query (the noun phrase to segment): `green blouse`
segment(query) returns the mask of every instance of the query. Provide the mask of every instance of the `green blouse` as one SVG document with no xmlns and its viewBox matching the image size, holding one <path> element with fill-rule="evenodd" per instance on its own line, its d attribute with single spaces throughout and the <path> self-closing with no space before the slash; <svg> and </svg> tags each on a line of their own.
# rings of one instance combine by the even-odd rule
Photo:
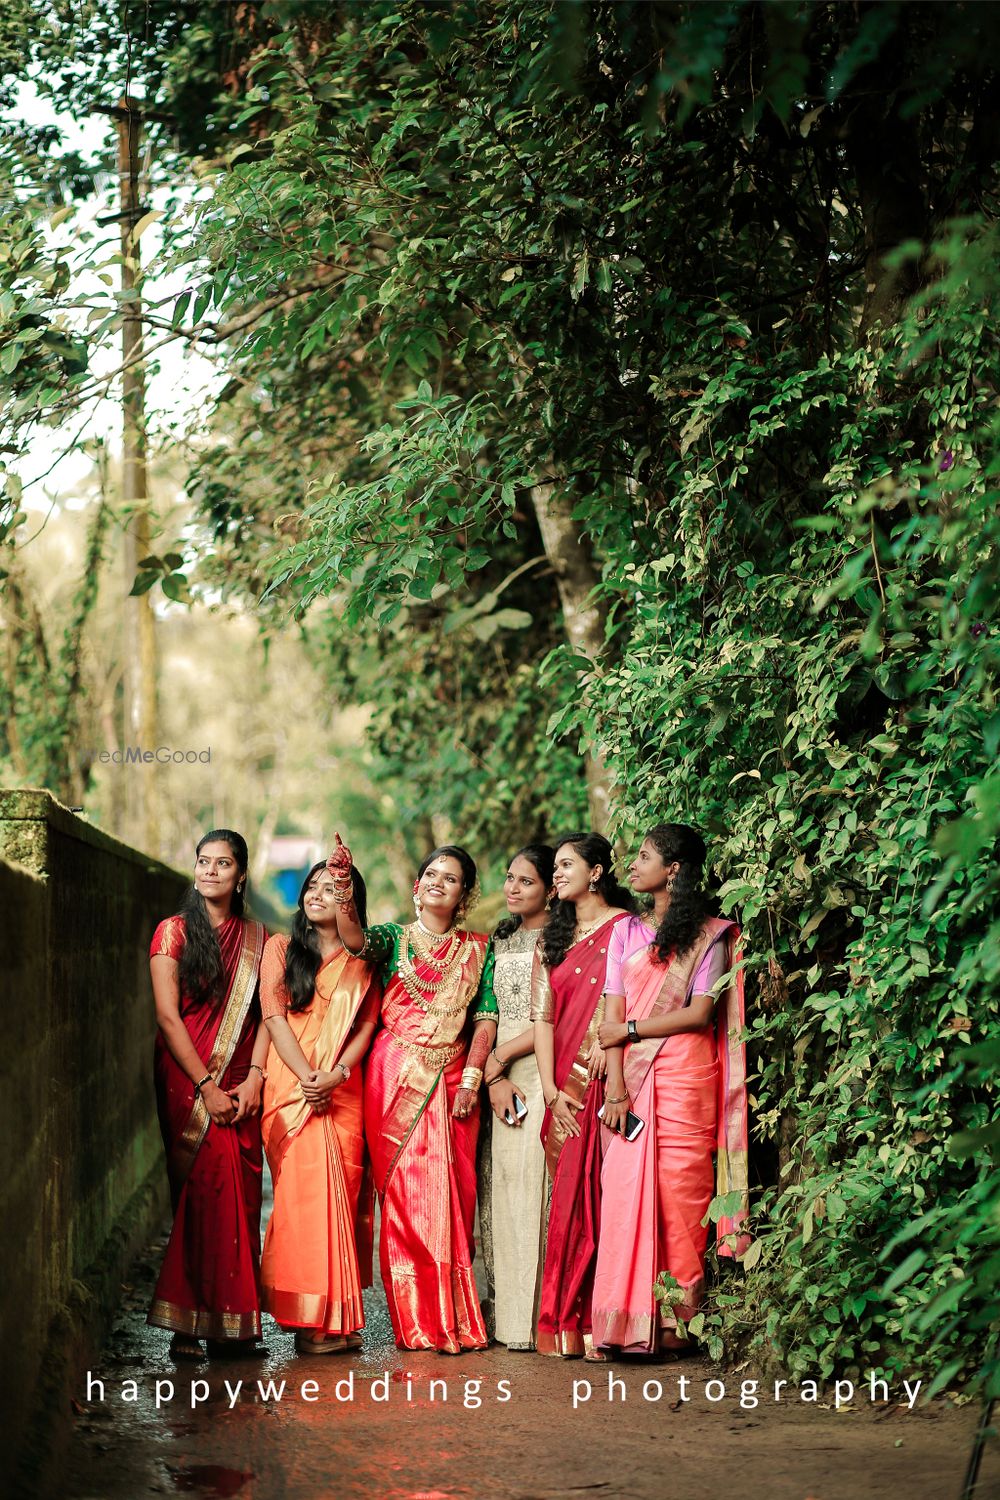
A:
<svg viewBox="0 0 1000 1500">
<path fill-rule="evenodd" d="M 360 956 L 377 964 L 385 987 L 397 973 L 400 960 L 400 943 L 405 929 L 402 925 L 389 922 L 364 929 L 365 943 Z M 497 1021 L 499 1010 L 493 984 L 495 961 L 493 944 L 483 936 L 486 951 L 477 990 L 469 1003 L 475 1006 L 471 1016 L 474 1023 L 482 1019 Z"/>
</svg>

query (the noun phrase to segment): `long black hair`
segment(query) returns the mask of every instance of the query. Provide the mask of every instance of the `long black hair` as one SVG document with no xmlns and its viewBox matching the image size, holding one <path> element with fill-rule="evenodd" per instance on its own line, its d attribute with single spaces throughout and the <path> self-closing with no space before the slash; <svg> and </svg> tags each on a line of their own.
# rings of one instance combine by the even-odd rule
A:
<svg viewBox="0 0 1000 1500">
<path fill-rule="evenodd" d="M 185 943 L 178 962 L 178 979 L 180 991 L 199 1003 L 219 1004 L 225 991 L 225 977 L 219 944 L 211 925 L 205 900 L 193 883 L 183 898 L 177 915 L 183 917 L 185 925 Z M 248 846 L 241 834 L 228 829 L 215 829 L 206 833 L 196 845 L 196 860 L 207 843 L 222 842 L 228 844 L 241 874 L 245 879 L 249 863 Z M 244 892 L 238 887 L 232 894 L 231 915 L 242 917 L 245 909 Z"/>
<path fill-rule="evenodd" d="M 313 999 L 316 977 L 322 961 L 315 927 L 305 914 L 304 905 L 306 892 L 318 873 L 327 869 L 326 861 L 320 861 L 311 868 L 304 880 L 298 898 L 297 909 L 292 921 L 290 939 L 286 953 L 285 970 L 285 984 L 290 997 L 289 1009 L 295 1013 L 307 1008 Z M 354 901 L 359 923 L 364 928 L 367 924 L 366 885 L 358 869 L 352 865 L 351 874 Z"/>
<path fill-rule="evenodd" d="M 589 867 L 602 866 L 602 873 L 595 891 L 612 907 L 635 913 L 636 905 L 633 895 L 616 880 L 613 871 L 614 854 L 609 841 L 603 836 L 592 831 L 566 833 L 552 841 L 557 855 L 561 847 L 570 844 Z M 577 921 L 575 903 L 553 900 L 549 918 L 539 940 L 542 959 L 551 969 L 561 963 L 572 944 Z"/>
<path fill-rule="evenodd" d="M 702 885 L 703 869 L 706 857 L 706 845 L 700 833 L 692 827 L 679 823 L 661 823 L 649 829 L 645 835 L 665 864 L 678 862 L 679 868 L 675 877 L 668 909 L 658 927 L 654 943 L 656 960 L 664 964 L 674 955 L 681 956 L 693 946 L 706 919 L 713 913 L 714 904 Z"/>
<path fill-rule="evenodd" d="M 552 847 L 542 844 L 530 844 L 517 851 L 508 864 L 508 870 L 515 859 L 524 858 L 533 866 L 547 893 L 551 887 L 554 869 L 555 852 Z M 501 939 L 509 938 L 520 926 L 522 922 L 521 915 L 508 915 L 499 922 L 495 929 L 494 936 Z"/>
</svg>

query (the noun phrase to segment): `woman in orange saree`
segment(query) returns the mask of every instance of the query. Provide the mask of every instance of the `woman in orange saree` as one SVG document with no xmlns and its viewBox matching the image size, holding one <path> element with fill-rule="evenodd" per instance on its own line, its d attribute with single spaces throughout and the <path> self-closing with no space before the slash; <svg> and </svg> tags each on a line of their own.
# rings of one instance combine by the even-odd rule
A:
<svg viewBox="0 0 1000 1500">
<path fill-rule="evenodd" d="M 696 1312 L 703 1294 L 708 1205 L 715 1194 L 736 1194 L 740 1202 L 717 1224 L 718 1254 L 739 1257 L 750 1242 L 741 1229 L 747 1213 L 747 1118 L 742 977 L 725 978 L 737 964 L 735 924 L 711 916 L 700 882 L 706 847 L 697 831 L 680 824 L 660 824 L 649 831 L 630 872 L 634 890 L 654 896 L 653 924 L 634 916 L 616 932 L 608 957 L 606 1016 L 598 1034 L 609 1059 L 604 1123 L 608 1137 L 603 1173 L 604 1212 L 594 1289 L 594 1341 L 598 1346 L 631 1354 L 692 1347 L 677 1331 L 677 1317 L 687 1322 Z M 681 1301 L 658 1311 L 652 1283 L 665 1270 L 680 1285 Z M 645 1129 L 631 1142 L 621 1134 L 628 1109 L 645 1121 Z"/>
<path fill-rule="evenodd" d="M 265 946 L 261 974 L 261 1010 L 271 1039 L 261 1124 L 263 1141 L 274 1184 L 274 1203 L 265 1238 L 261 1267 L 262 1305 L 284 1329 L 295 1329 L 298 1352 L 329 1354 L 360 1345 L 364 1320 L 362 1288 L 371 1285 L 372 1206 L 370 1177 L 365 1191 L 362 1066 L 378 1020 L 380 989 L 373 968 L 344 949 L 337 931 L 334 882 L 323 861 L 312 868 L 302 887 L 290 938 L 274 935 Z M 357 870 L 352 872 L 354 899 L 360 914 L 365 912 L 365 884 Z"/>
<path fill-rule="evenodd" d="M 261 924 L 243 916 L 248 857 L 246 842 L 232 830 L 212 830 L 197 845 L 194 885 L 177 915 L 159 924 L 152 940 L 150 964 L 159 1030 L 154 1059 L 158 1114 L 166 1151 L 174 1220 L 148 1319 L 150 1324 L 174 1331 L 170 1352 L 176 1358 L 201 1358 L 200 1337 L 228 1352 L 251 1352 L 260 1333 L 259 1268 L 262 1157 L 258 1114 L 267 1036 L 259 1018 L 258 977 L 266 933 Z"/>
<path fill-rule="evenodd" d="M 382 1026 L 371 1054 L 365 1086 L 365 1129 L 380 1206 L 379 1262 L 397 1345 L 452 1354 L 488 1343 L 473 1274 L 478 1098 L 484 1065 L 496 1033 L 496 1003 L 492 989 L 492 952 L 485 934 L 469 932 L 458 925 L 476 895 L 476 866 L 464 849 L 443 845 L 423 861 L 413 890 L 418 920 L 405 926 L 391 923 L 365 929 L 358 919 L 349 882 L 351 856 L 337 838 L 337 849 L 328 864 L 340 888 L 339 929 L 346 948 L 378 963 L 383 981 Z"/>
<path fill-rule="evenodd" d="M 554 884 L 557 897 L 536 949 L 532 978 L 532 1018 L 535 1030 L 535 1050 L 546 1109 L 541 1131 L 552 1187 L 536 1341 L 538 1352 L 574 1357 L 591 1355 L 591 1296 L 601 1213 L 601 1132 L 597 1112 L 602 1100 L 599 1079 L 605 1068 L 596 1033 L 604 1012 L 601 1001 L 609 943 L 617 925 L 633 907 L 632 897 L 613 878 L 611 844 L 597 833 L 573 833 L 556 840 Z"/>
</svg>

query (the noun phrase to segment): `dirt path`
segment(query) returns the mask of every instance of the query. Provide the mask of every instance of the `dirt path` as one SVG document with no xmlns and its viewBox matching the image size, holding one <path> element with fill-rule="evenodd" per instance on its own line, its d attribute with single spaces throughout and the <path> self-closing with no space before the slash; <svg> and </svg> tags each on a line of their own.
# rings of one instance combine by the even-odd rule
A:
<svg viewBox="0 0 1000 1500">
<path fill-rule="evenodd" d="M 624 1361 L 608 1369 L 494 1349 L 457 1358 L 400 1353 L 392 1343 L 384 1301 L 378 1288 L 370 1292 L 366 1349 L 354 1355 L 304 1359 L 295 1355 L 292 1338 L 268 1324 L 268 1359 L 175 1367 L 166 1355 L 168 1336 L 143 1323 L 161 1247 L 153 1247 L 133 1271 L 114 1332 L 93 1375 L 104 1383 L 80 1394 L 68 1500 L 136 1500 L 145 1496 L 189 1495 L 257 1500 L 472 1500 L 550 1500 L 593 1496 L 595 1500 L 715 1500 L 726 1491 L 739 1500 L 862 1500 L 898 1496 L 910 1500 L 957 1500 L 978 1412 L 942 1401 L 908 1410 L 902 1389 L 892 1390 L 890 1404 L 873 1406 L 867 1389 L 838 1411 L 828 1404 L 806 1404 L 793 1384 L 775 1402 L 773 1382 L 760 1383 L 757 1408 L 740 1405 L 741 1384 L 751 1373 L 722 1372 L 700 1359 L 656 1367 Z M 1000 1444 L 987 1450 L 974 1500 L 1000 1500 Z"/>
</svg>

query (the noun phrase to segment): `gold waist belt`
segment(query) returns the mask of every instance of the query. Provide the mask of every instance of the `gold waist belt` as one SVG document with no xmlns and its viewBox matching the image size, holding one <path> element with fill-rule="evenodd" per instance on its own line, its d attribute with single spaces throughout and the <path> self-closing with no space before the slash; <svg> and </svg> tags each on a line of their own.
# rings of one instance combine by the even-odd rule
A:
<svg viewBox="0 0 1000 1500">
<path fill-rule="evenodd" d="M 401 1038 L 387 1027 L 386 1029 L 394 1044 L 412 1056 L 416 1057 L 433 1068 L 440 1069 L 459 1056 L 466 1048 L 462 1041 L 444 1046 L 435 1047 L 421 1044 Z"/>
</svg>

